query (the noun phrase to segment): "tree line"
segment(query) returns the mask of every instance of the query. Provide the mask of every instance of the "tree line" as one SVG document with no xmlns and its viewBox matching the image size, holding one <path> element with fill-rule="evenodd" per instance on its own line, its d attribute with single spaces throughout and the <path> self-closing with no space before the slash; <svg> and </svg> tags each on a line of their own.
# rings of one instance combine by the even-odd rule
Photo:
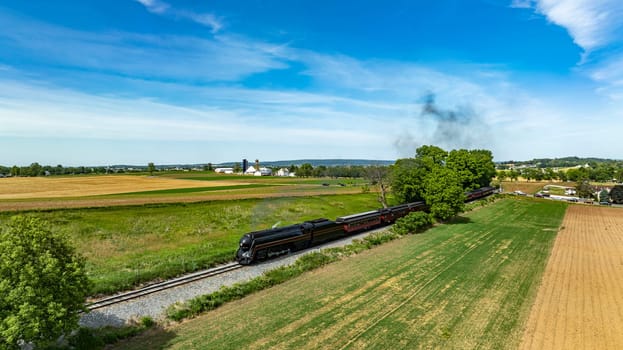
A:
<svg viewBox="0 0 623 350">
<path fill-rule="evenodd" d="M 623 166 L 618 166 L 613 163 L 594 163 L 587 166 L 583 166 L 566 170 L 555 170 L 551 168 L 529 168 L 506 170 L 497 170 L 497 176 L 499 180 L 504 181 L 508 179 L 512 181 L 517 181 L 520 176 L 528 181 L 533 180 L 539 181 L 546 180 L 555 180 L 575 182 L 586 180 L 597 182 L 608 182 L 614 180 L 623 181 Z"/>
<path fill-rule="evenodd" d="M 28 166 L 19 166 L 15 165 L 10 167 L 0 165 L 0 174 L 8 176 L 36 177 L 37 176 L 65 175 L 78 174 L 101 174 L 125 172 L 125 169 L 119 168 L 112 169 L 112 168 L 102 166 L 94 167 L 77 166 L 75 167 L 65 167 L 59 164 L 55 166 L 47 165 L 41 165 L 36 162 L 31 164 Z"/>
</svg>

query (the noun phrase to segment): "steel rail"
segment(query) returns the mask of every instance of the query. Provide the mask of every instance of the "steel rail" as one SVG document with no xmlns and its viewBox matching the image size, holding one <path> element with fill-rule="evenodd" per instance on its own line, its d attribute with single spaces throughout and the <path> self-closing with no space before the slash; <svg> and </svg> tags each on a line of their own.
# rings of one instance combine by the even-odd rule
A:
<svg viewBox="0 0 623 350">
<path fill-rule="evenodd" d="M 143 288 L 107 297 L 87 304 L 86 308 L 90 311 L 142 297 L 150 294 L 159 292 L 189 283 L 238 269 L 244 266 L 236 262 L 206 270 L 201 271 L 190 274 L 159 283 L 153 284 Z"/>
</svg>

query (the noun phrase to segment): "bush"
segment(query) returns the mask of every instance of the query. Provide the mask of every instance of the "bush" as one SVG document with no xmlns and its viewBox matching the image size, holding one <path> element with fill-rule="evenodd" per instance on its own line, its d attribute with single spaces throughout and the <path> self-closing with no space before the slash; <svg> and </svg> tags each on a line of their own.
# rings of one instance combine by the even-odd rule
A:
<svg viewBox="0 0 623 350">
<path fill-rule="evenodd" d="M 411 233 L 417 233 L 422 232 L 432 225 L 433 221 L 430 215 L 424 212 L 419 211 L 410 213 L 406 216 L 397 220 L 392 229 L 396 234 L 405 235 Z"/>
</svg>

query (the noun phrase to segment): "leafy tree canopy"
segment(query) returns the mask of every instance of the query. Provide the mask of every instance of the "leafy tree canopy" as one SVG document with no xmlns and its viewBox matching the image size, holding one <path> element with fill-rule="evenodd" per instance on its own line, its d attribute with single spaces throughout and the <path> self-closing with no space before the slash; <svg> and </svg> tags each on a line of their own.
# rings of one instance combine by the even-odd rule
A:
<svg viewBox="0 0 623 350">
<path fill-rule="evenodd" d="M 613 203 L 618 204 L 623 204 L 623 185 L 615 185 L 611 190 L 609 194 L 611 199 Z"/>
<path fill-rule="evenodd" d="M 432 171 L 426 180 L 425 185 L 424 198 L 430 209 L 431 215 L 442 220 L 447 220 L 456 215 L 464 210 L 465 192 L 462 186 L 460 176 L 454 171 L 446 167 L 438 167 Z"/>
<path fill-rule="evenodd" d="M 449 153 L 437 146 L 423 146 L 417 149 L 415 158 L 399 159 L 393 167 L 392 190 L 397 199 L 402 202 L 410 202 L 424 199 L 435 217 L 446 220 L 462 211 L 464 206 L 465 192 L 477 188 L 488 186 L 496 173 L 491 152 L 487 150 L 454 150 Z"/>
<path fill-rule="evenodd" d="M 487 150 L 469 150 L 462 149 L 451 151 L 448 156 L 446 162 L 447 167 L 454 170 L 460 177 L 463 188 L 468 191 L 487 186 L 490 184 L 491 180 L 496 174 L 495 165 L 493 162 L 493 157 L 491 152 Z"/>
<path fill-rule="evenodd" d="M 0 234 L 0 349 L 18 349 L 20 342 L 33 342 L 37 347 L 45 345 L 77 327 L 79 315 L 78 311 L 83 310 L 85 298 L 90 285 L 85 272 L 84 259 L 77 255 L 74 249 L 65 237 L 49 230 L 43 221 L 30 217 L 17 216 L 12 218 L 8 226 Z"/>
</svg>

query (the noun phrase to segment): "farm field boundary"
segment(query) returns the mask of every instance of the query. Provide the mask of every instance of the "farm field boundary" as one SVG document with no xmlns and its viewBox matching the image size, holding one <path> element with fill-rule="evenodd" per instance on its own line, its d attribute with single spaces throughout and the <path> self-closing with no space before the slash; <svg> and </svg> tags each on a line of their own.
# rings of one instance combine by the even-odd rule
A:
<svg viewBox="0 0 623 350">
<path fill-rule="evenodd" d="M 520 349 L 623 349 L 623 209 L 575 205 L 569 207 L 563 222 L 564 229 L 558 235 L 524 334 Z"/>
<path fill-rule="evenodd" d="M 120 346 L 124 349 L 163 348 L 227 349 L 234 348 L 270 349 L 365 348 L 479 348 L 512 349 L 517 347 L 540 279 L 567 204 L 556 202 L 526 201 L 506 199 L 471 213 L 451 224 L 438 226 L 420 235 L 412 235 L 311 272 L 272 288 L 231 303 L 197 318 L 166 329 L 148 333 Z"/>
</svg>

